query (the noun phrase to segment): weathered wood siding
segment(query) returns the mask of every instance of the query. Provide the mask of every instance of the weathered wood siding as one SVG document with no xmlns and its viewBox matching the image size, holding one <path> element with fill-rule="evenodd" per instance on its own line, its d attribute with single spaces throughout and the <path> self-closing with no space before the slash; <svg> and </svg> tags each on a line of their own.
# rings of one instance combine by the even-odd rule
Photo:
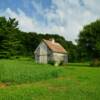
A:
<svg viewBox="0 0 100 100">
<path fill-rule="evenodd" d="M 68 59 L 67 54 L 59 53 L 53 53 L 53 57 L 54 61 L 58 62 L 58 63 L 62 61 L 65 63 L 69 62 L 68 61 Z"/>
<path fill-rule="evenodd" d="M 35 52 L 35 56 L 36 62 L 41 63 L 47 63 L 47 53 L 48 55 L 47 49 L 48 49 L 45 43 L 43 42 L 41 42 L 39 46 L 37 48 Z"/>
<path fill-rule="evenodd" d="M 41 42 L 40 44 L 35 51 L 35 59 L 37 63 L 48 63 L 48 61 L 54 61 L 59 63 L 59 62 L 63 61 L 65 63 L 69 62 L 68 61 L 68 59 L 67 54 L 60 53 L 56 53 L 50 50 L 44 42 Z"/>
</svg>

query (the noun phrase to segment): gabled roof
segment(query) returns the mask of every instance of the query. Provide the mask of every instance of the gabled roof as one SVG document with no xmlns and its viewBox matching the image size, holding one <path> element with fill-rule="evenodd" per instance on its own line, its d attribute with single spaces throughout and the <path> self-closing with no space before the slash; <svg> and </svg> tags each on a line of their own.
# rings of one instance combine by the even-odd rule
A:
<svg viewBox="0 0 100 100">
<path fill-rule="evenodd" d="M 43 40 L 50 50 L 54 52 L 61 53 L 67 53 L 65 49 L 58 43 L 54 41 L 51 40 L 47 40 L 43 39 Z"/>
</svg>

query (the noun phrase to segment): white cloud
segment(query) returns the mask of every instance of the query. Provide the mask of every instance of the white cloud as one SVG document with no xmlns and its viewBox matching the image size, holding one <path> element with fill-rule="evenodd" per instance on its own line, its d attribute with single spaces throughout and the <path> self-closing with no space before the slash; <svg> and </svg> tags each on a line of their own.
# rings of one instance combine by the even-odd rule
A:
<svg viewBox="0 0 100 100">
<path fill-rule="evenodd" d="M 62 0 L 64 1 L 60 0 L 53 0 L 54 5 L 58 6 L 57 7 L 58 12 L 61 12 L 63 16 L 63 17 L 58 14 L 57 16 L 58 16 L 62 19 L 63 19 L 62 23 L 64 23 L 63 26 L 65 30 L 62 32 L 64 32 L 63 35 L 68 39 L 74 41 L 78 36 L 79 32 L 82 28 L 83 25 L 91 22 L 92 21 L 93 21 L 99 17 L 100 17 L 100 13 L 99 15 L 99 16 L 94 13 L 93 13 L 91 9 L 87 9 L 86 9 L 84 4 L 84 6 L 84 7 L 80 4 L 79 0 Z M 91 0 L 85 0 L 85 2 L 84 1 L 80 1 L 83 2 L 85 4 L 86 2 L 87 3 L 86 7 L 87 6 L 90 8 L 96 9 L 95 8 L 95 7 L 97 8 L 100 6 L 97 4 L 98 3 L 100 4 L 100 2 L 97 2 L 96 1 L 99 1 L 97 0 L 92 0 L 93 3 L 92 4 L 92 8 L 91 5 L 89 5 L 91 1 Z M 95 3 L 95 5 L 93 5 L 94 1 Z M 99 6 L 97 7 L 96 7 L 97 5 Z M 100 10 L 98 11 L 100 12 Z"/>
<path fill-rule="evenodd" d="M 99 4 L 100 6 L 100 0 L 52 0 L 52 3 L 51 8 L 44 8 L 41 2 L 39 2 L 39 3 L 34 0 L 32 0 L 32 4 L 36 11 L 36 14 L 44 18 L 45 19 L 41 22 L 35 18 L 38 16 L 36 16 L 30 17 L 25 14 L 21 9 L 18 9 L 18 13 L 17 13 L 9 8 L 8 8 L 4 11 L 0 15 L 3 15 L 7 17 L 14 17 L 18 20 L 20 25 L 19 25 L 22 30 L 27 31 L 32 31 L 48 33 L 55 33 L 63 36 L 68 40 L 72 40 L 74 43 L 76 38 L 77 40 L 79 32 L 82 29 L 83 25 L 90 23 L 90 22 L 95 20 L 100 17 L 100 9 Z M 34 12 L 35 11 L 31 12 L 34 13 Z M 0 12 L 2 12 L 1 10 Z"/>
<path fill-rule="evenodd" d="M 100 11 L 100 0 L 88 0 L 88 3 L 87 0 L 84 0 L 84 4 L 85 4 L 87 8 L 91 9 L 92 11 L 96 11 L 93 13 Z"/>
<path fill-rule="evenodd" d="M 18 19 L 19 24 L 19 28 L 24 31 L 28 32 L 31 31 L 35 31 L 33 30 L 37 28 L 37 21 L 27 16 L 22 10 L 18 9 L 18 13 L 15 12 L 9 8 L 8 8 L 4 11 L 6 12 L 1 13 L 0 15 L 5 16 L 8 18 L 11 17 L 12 18 L 16 18 L 17 21 Z"/>
</svg>

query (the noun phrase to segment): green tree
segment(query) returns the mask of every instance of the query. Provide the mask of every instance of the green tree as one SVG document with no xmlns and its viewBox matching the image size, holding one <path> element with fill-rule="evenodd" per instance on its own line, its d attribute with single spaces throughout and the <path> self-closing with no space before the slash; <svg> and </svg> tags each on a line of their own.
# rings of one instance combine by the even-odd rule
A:
<svg viewBox="0 0 100 100">
<path fill-rule="evenodd" d="M 17 19 L 12 18 L 14 19 L 9 18 L 8 20 L 4 17 L 0 17 L 0 57 L 3 58 L 8 58 L 13 55 L 18 55 L 20 51 L 21 47 L 20 41 L 21 42 L 18 38 L 16 38 L 19 34 L 20 31 L 18 29 L 18 21 L 15 20 Z"/>
<path fill-rule="evenodd" d="M 100 57 L 100 20 L 96 20 L 96 21 L 91 23 L 88 25 L 84 26 L 83 30 L 80 32 L 78 43 L 79 52 L 81 59 L 82 57 L 85 58 L 87 60 L 93 60 L 94 64 L 96 60 L 96 63 L 98 59 L 99 61 Z"/>
<path fill-rule="evenodd" d="M 77 56 L 76 50 L 76 46 L 70 41 L 65 40 L 65 38 L 56 34 L 42 34 L 34 32 L 28 32 L 30 33 L 24 32 L 18 29 L 18 22 L 15 18 L 11 18 L 7 19 L 4 17 L 0 17 L 0 58 L 9 58 L 13 56 L 33 56 L 34 54 L 34 52 L 37 47 L 42 40 L 43 39 L 49 39 L 53 38 L 63 46 L 68 52 L 69 57 L 69 61 L 73 62 L 74 61 L 76 60 L 76 54 Z"/>
</svg>

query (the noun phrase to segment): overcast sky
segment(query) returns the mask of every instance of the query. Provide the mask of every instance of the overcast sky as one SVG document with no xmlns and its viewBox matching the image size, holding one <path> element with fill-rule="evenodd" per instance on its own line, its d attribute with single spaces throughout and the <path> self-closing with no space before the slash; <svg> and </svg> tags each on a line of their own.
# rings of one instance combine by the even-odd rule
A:
<svg viewBox="0 0 100 100">
<path fill-rule="evenodd" d="M 19 28 L 24 31 L 28 32 L 32 31 L 30 32 L 48 33 L 57 34 L 64 36 L 66 39 L 67 40 L 76 41 L 74 40 L 78 38 L 78 35 L 80 31 L 84 25 L 96 20 L 100 18 L 100 0 L 0 0 L 0 16 L 10 17 L 15 18 L 19 21 Z"/>
</svg>

